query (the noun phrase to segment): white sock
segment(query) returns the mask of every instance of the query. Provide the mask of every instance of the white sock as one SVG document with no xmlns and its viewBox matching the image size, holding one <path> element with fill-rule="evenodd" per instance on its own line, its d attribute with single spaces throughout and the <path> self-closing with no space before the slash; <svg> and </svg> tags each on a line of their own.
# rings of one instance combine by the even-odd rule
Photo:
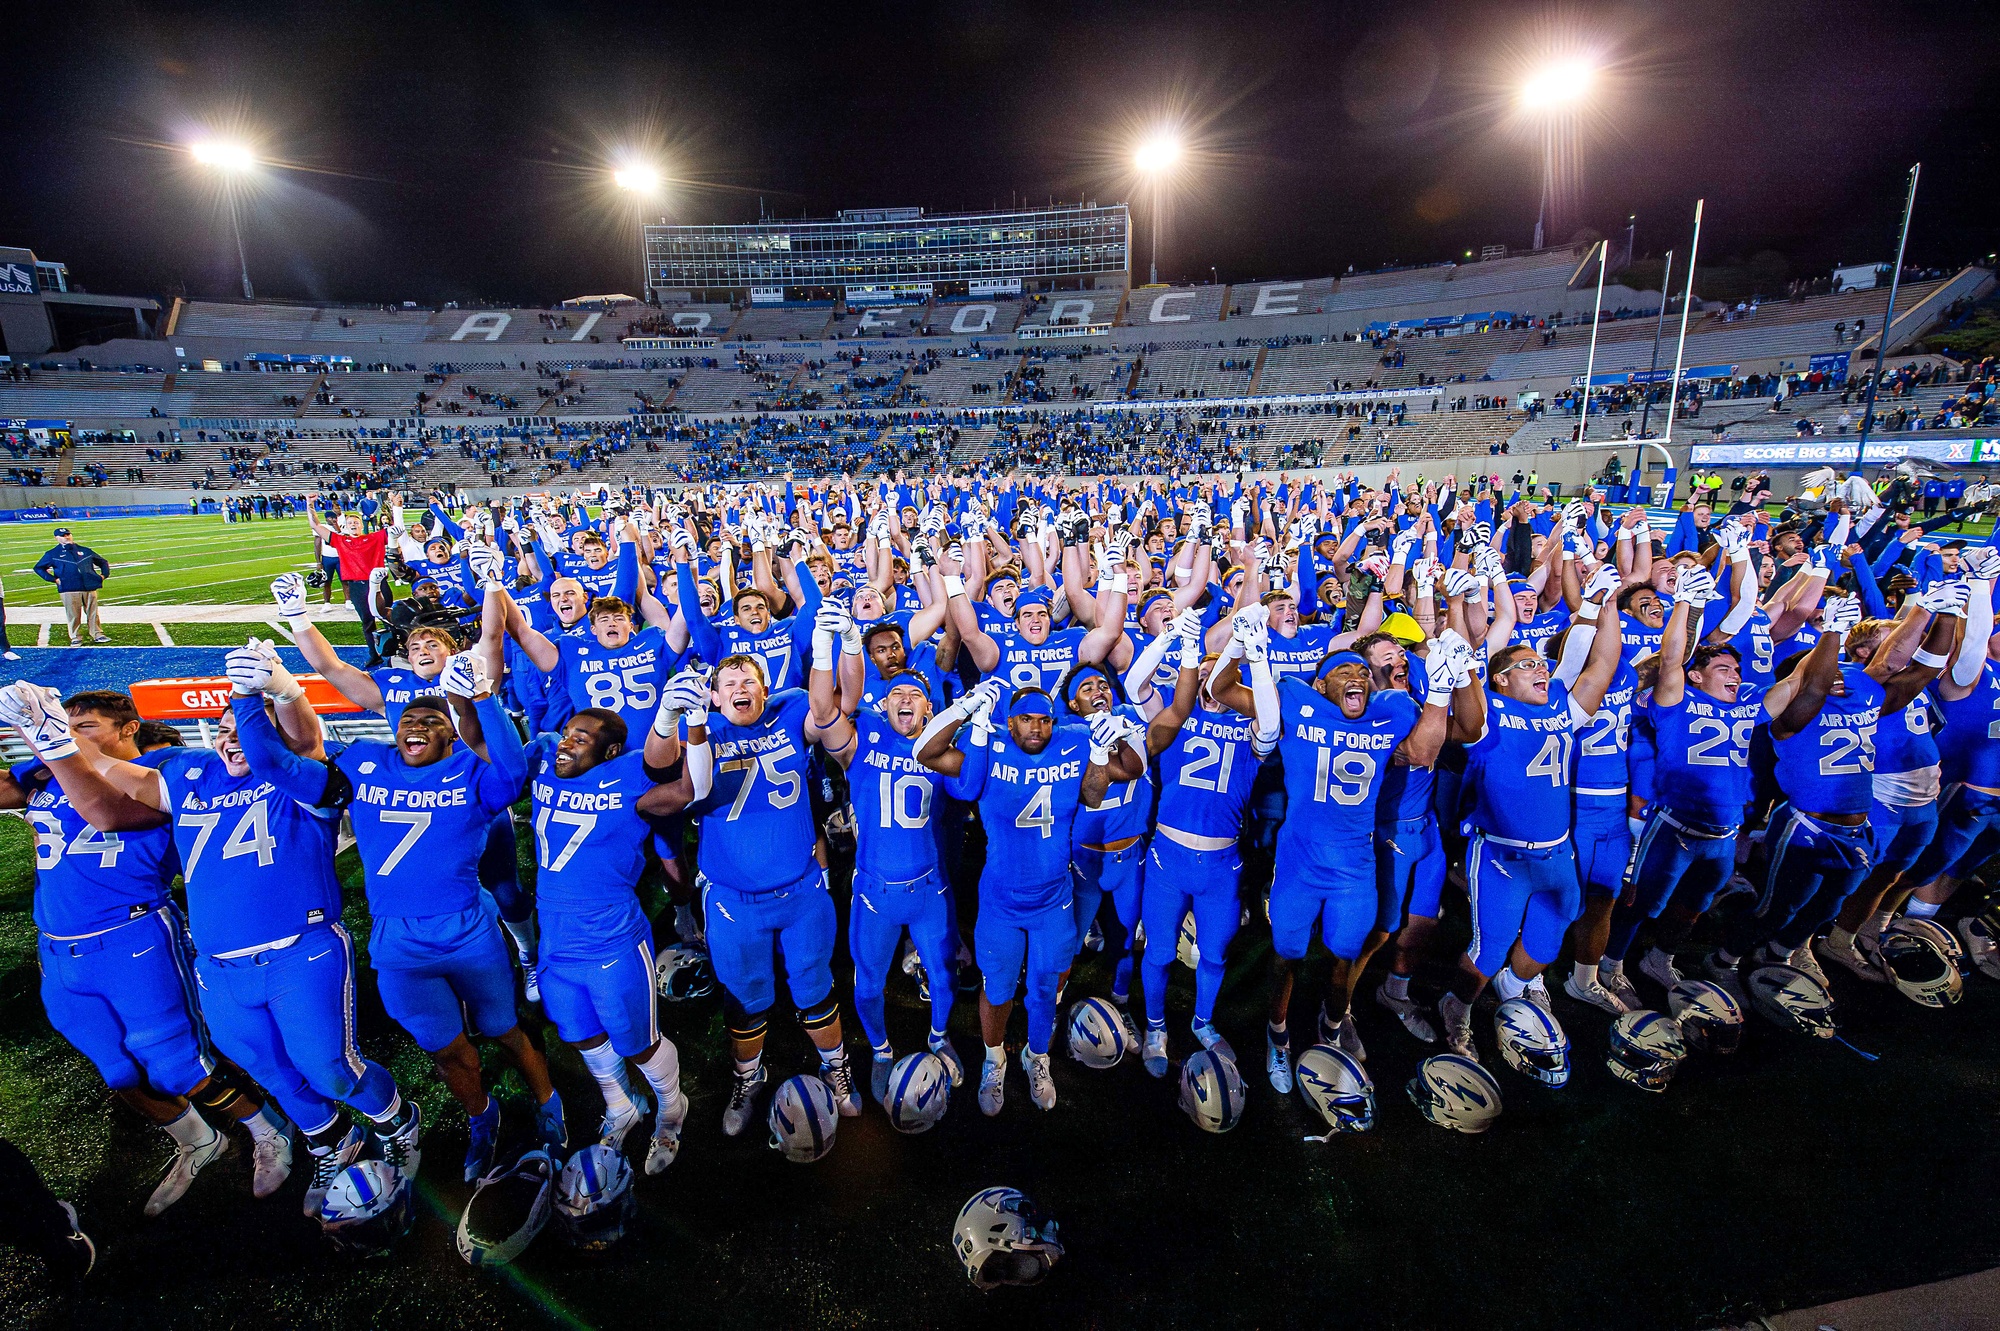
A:
<svg viewBox="0 0 2000 1331">
<path fill-rule="evenodd" d="M 1878 940 L 1893 920 L 1893 912 L 1886 910 L 1878 910 L 1869 915 L 1862 928 L 1858 933 L 1874 941 Z"/>
<path fill-rule="evenodd" d="M 831 1049 L 817 1049 L 823 1067 L 830 1068 L 847 1066 L 849 1062 L 849 1052 L 842 1042 Z"/>
<path fill-rule="evenodd" d="M 197 1110 L 190 1106 L 178 1119 L 160 1126 L 184 1152 L 205 1147 L 213 1141 L 217 1131 L 203 1119 Z"/>
<path fill-rule="evenodd" d="M 1601 981 L 1604 977 L 1618 977 L 1623 975 L 1624 963 L 1622 959 L 1614 960 L 1608 958 L 1600 961 L 1597 971 Z"/>
<path fill-rule="evenodd" d="M 1906 912 L 1910 917 L 1920 919 L 1929 919 L 1938 915 L 1943 903 L 1932 903 L 1913 896 L 1907 902 Z"/>
<path fill-rule="evenodd" d="M 1527 982 L 1516 975 L 1509 966 L 1503 966 L 1494 978 L 1493 983 L 1495 990 L 1503 1002 L 1519 998 L 1527 989 Z"/>
<path fill-rule="evenodd" d="M 607 1041 L 592 1048 L 578 1050 L 580 1055 L 599 1085 L 609 1113 L 621 1114 L 635 1109 L 630 1094 L 631 1088 L 624 1061 Z"/>
<path fill-rule="evenodd" d="M 1004 1046 L 986 1045 L 985 1050 L 985 1062 L 990 1065 L 1004 1065 L 1006 1060 Z"/>
<path fill-rule="evenodd" d="M 1601 966 L 1582 962 L 1576 962 L 1573 969 L 1574 980 L 1578 987 L 1587 988 L 1600 982 L 1598 978 L 1601 971 Z"/>
<path fill-rule="evenodd" d="M 285 1134 L 288 1125 L 273 1103 L 267 1102 L 259 1111 L 243 1121 L 254 1141 L 263 1141 L 281 1137 Z"/>
<path fill-rule="evenodd" d="M 670 1039 L 662 1038 L 651 1055 L 637 1064 L 639 1070 L 656 1093 L 659 1112 L 665 1122 L 676 1122 L 672 1109 L 680 1097 L 679 1082 L 680 1072 L 676 1047 Z"/>
<path fill-rule="evenodd" d="M 738 1058 L 733 1060 L 734 1074 L 739 1077 L 750 1077 L 756 1075 L 761 1063 L 761 1047 L 758 1052 L 747 1059 Z"/>
<path fill-rule="evenodd" d="M 503 927 L 513 940 L 518 956 L 525 965 L 532 965 L 536 956 L 538 938 L 536 924 L 532 914 L 528 919 L 520 922 L 502 921 Z"/>
<path fill-rule="evenodd" d="M 894 1057 L 893 1045 L 886 1038 L 881 1044 L 870 1047 L 875 1061 L 892 1061 Z"/>
<path fill-rule="evenodd" d="M 1385 979 L 1384 986 L 1391 997 L 1400 1000 L 1408 1000 L 1410 976 L 1392 972 Z"/>
</svg>

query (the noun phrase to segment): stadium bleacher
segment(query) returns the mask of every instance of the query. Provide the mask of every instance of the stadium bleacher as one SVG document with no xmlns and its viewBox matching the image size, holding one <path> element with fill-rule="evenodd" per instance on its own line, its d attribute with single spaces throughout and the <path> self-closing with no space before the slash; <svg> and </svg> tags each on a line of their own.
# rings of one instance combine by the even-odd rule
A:
<svg viewBox="0 0 2000 1331">
<path fill-rule="evenodd" d="M 1121 323 L 1125 326 L 1153 329 L 1171 329 L 1184 324 L 1209 324 L 1219 320 L 1230 288 L 1225 285 L 1205 285 L 1192 287 L 1146 286 L 1132 289 Z"/>
</svg>

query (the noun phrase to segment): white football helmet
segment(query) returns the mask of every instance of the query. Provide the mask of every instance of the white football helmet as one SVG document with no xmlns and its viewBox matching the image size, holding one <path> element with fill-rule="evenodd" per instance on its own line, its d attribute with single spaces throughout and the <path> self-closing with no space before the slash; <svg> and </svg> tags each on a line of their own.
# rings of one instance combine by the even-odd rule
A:
<svg viewBox="0 0 2000 1331">
<path fill-rule="evenodd" d="M 1240 1121 L 1246 1102 L 1246 1087 L 1233 1061 L 1204 1048 L 1192 1054 L 1182 1065 L 1179 1092 L 1179 1104 L 1197 1126 L 1210 1133 L 1226 1133 Z"/>
<path fill-rule="evenodd" d="M 1938 949 L 1955 967 L 1963 972 L 1965 959 L 1964 950 L 1958 937 L 1932 919 L 1907 916 L 1899 916 L 1885 929 L 1884 937 L 1892 933 L 1906 933 L 1925 938 L 1934 944 Z"/>
<path fill-rule="evenodd" d="M 1191 910 L 1184 914 L 1178 930 L 1176 948 L 1176 959 L 1183 965 L 1191 969 L 1197 967 L 1200 961 L 1200 952 L 1197 943 L 1197 932 L 1193 914 Z"/>
<path fill-rule="evenodd" d="M 1609 1032 L 1606 1063 L 1613 1075 L 1649 1091 L 1663 1092 L 1688 1051 L 1680 1029 L 1673 1020 L 1655 1011 L 1640 1010 L 1623 1013 L 1614 1020 Z"/>
<path fill-rule="evenodd" d="M 1963 996 L 1963 978 L 1952 958 L 1926 931 L 1891 928 L 1882 934 L 1877 957 L 1899 992 L 1922 1006 L 1940 1009 L 1959 1003 Z M 1945 933 L 1933 925 L 1933 932 Z"/>
<path fill-rule="evenodd" d="M 976 1193 L 962 1208 L 953 1227 L 953 1246 L 974 1286 L 987 1291 L 1003 1285 L 1032 1285 L 1040 1282 L 1063 1253 L 1056 1222 L 1036 1209 L 1032 1201 L 1015 1188 L 995 1187 Z"/>
<path fill-rule="evenodd" d="M 937 1053 L 926 1050 L 899 1059 L 890 1071 L 889 1092 L 885 1104 L 891 1126 L 901 1133 L 916 1134 L 927 1131 L 941 1121 L 947 1111 L 951 1086 L 950 1068 Z"/>
<path fill-rule="evenodd" d="M 1958 935 L 1963 939 L 1968 957 L 1972 965 L 1989 978 L 2000 980 L 2000 907 L 1988 906 L 1982 914 L 1962 916 L 1958 924 Z"/>
<path fill-rule="evenodd" d="M 655 973 L 656 987 L 660 996 L 671 1002 L 689 1001 L 709 996 L 716 992 L 717 982 L 709 956 L 700 949 L 678 944 L 661 949 L 656 959 Z"/>
<path fill-rule="evenodd" d="M 768 1116 L 771 1147 L 781 1152 L 785 1159 L 798 1163 L 812 1163 L 824 1157 L 832 1148 L 839 1119 L 838 1109 L 831 1091 L 817 1075 L 801 1074 L 784 1081 L 773 1096 Z"/>
<path fill-rule="evenodd" d="M 1335 1134 L 1370 1131 L 1375 1124 L 1376 1101 L 1373 1085 L 1363 1065 L 1332 1043 L 1317 1043 L 1298 1057 L 1294 1081 L 1303 1099 L 1324 1119 L 1330 1130 L 1326 1135 L 1306 1140 L 1328 1141 Z"/>
<path fill-rule="evenodd" d="M 637 1202 L 631 1167 L 618 1149 L 594 1142 L 575 1153 L 560 1171 L 554 1209 L 566 1238 L 573 1246 L 588 1250 L 602 1250 L 622 1239 L 627 1225 L 637 1217 Z"/>
<path fill-rule="evenodd" d="M 414 1215 L 413 1192 L 408 1175 L 383 1160 L 367 1160 L 348 1165 L 331 1181 L 318 1215 L 324 1231 L 341 1248 L 366 1255 L 385 1252 L 410 1229 Z"/>
<path fill-rule="evenodd" d="M 1426 1058 L 1406 1087 L 1408 1096 L 1427 1120 L 1441 1127 L 1469 1134 L 1484 1133 L 1503 1110 L 1499 1083 L 1479 1063 L 1460 1055 L 1447 1053 Z"/>
<path fill-rule="evenodd" d="M 499 1165 L 479 1181 L 457 1228 L 456 1243 L 460 1255 L 472 1266 L 504 1265 L 516 1259 L 542 1230 L 551 1212 L 555 1164 L 546 1149 L 527 1152 L 516 1163 Z"/>
<path fill-rule="evenodd" d="M 1494 1017 L 1495 1035 L 1503 1058 L 1510 1067 L 1551 1088 L 1566 1086 L 1570 1074 L 1569 1043 L 1565 1033 L 1552 1016 L 1538 1005 L 1523 997 L 1501 1003 Z"/>
<path fill-rule="evenodd" d="M 1103 1069 L 1115 1066 L 1130 1052 L 1130 1042 L 1122 1019 L 1116 1008 L 1105 999 L 1088 997 L 1071 1006 L 1068 1024 L 1068 1046 L 1072 1057 L 1089 1068 Z"/>
<path fill-rule="evenodd" d="M 1669 1009 L 1680 1029 L 1684 1040 L 1692 1049 L 1719 1054 L 1730 1054 L 1739 1046 L 1745 1022 L 1741 1006 L 1728 989 L 1709 981 L 1684 978 L 1669 991 Z"/>
<path fill-rule="evenodd" d="M 1814 977 L 1789 966 L 1773 964 L 1758 968 L 1748 978 L 1747 985 L 1752 1006 L 1776 1025 L 1813 1037 L 1831 1039 L 1835 1034 L 1832 997 Z"/>
</svg>

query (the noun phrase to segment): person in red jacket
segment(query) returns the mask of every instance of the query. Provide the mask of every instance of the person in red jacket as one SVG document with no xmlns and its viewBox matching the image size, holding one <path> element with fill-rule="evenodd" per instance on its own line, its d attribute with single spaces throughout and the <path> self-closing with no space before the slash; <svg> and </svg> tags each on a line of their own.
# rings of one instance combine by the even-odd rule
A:
<svg viewBox="0 0 2000 1331">
<path fill-rule="evenodd" d="M 381 664 L 376 644 L 376 627 L 371 596 L 373 574 L 386 567 L 387 529 L 363 534 L 359 515 L 350 513 L 340 516 L 340 530 L 336 531 L 321 524 L 317 518 L 310 518 L 313 534 L 338 553 L 339 572 L 348 601 L 362 624 L 369 649 L 367 669 Z"/>
</svg>

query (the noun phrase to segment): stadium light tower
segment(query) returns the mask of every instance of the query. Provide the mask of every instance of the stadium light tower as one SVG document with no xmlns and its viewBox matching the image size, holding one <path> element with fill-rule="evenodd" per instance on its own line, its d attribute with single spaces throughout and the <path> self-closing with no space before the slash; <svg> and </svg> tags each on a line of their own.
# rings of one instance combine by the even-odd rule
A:
<svg viewBox="0 0 2000 1331">
<path fill-rule="evenodd" d="M 1569 58 L 1549 62 L 1531 73 L 1520 89 L 1521 107 L 1541 121 L 1544 156 L 1541 196 L 1533 248 L 1543 248 L 1551 201 L 1557 186 L 1558 156 L 1573 156 L 1576 150 L 1575 111 L 1588 96 L 1596 80 L 1596 69 L 1587 59 Z"/>
<path fill-rule="evenodd" d="M 1139 172 L 1150 181 L 1152 189 L 1152 241 L 1149 265 L 1149 284 L 1157 284 L 1157 256 L 1162 195 L 1165 182 L 1182 155 L 1181 143 L 1170 134 L 1161 133 L 1142 142 L 1135 151 L 1134 162 Z"/>
<path fill-rule="evenodd" d="M 254 300 L 254 291 L 247 268 L 247 258 L 241 233 L 237 193 L 237 180 L 255 170 L 258 164 L 255 155 L 246 144 L 226 140 L 203 140 L 189 146 L 190 155 L 201 166 L 213 172 L 220 178 L 238 252 L 243 297 L 247 300 Z"/>
<path fill-rule="evenodd" d="M 647 303 L 650 295 L 649 268 L 645 245 L 644 221 L 646 204 L 661 195 L 664 181 L 661 173 L 656 168 L 641 162 L 629 162 L 612 170 L 612 180 L 616 188 L 630 196 L 633 202 L 633 213 L 639 224 L 640 252 L 640 302 Z"/>
</svg>

